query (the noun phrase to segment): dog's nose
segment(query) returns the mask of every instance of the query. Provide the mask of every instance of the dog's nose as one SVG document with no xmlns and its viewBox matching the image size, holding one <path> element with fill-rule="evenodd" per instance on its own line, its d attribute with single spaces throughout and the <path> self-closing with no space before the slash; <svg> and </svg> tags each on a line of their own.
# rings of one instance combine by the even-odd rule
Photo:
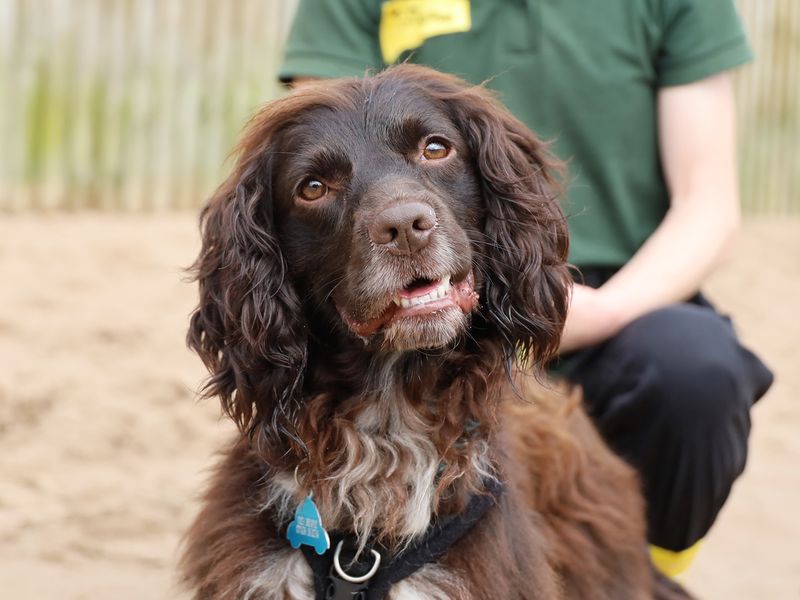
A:
<svg viewBox="0 0 800 600">
<path fill-rule="evenodd" d="M 373 219 L 368 228 L 370 238 L 374 243 L 384 246 L 392 253 L 398 255 L 407 255 L 415 253 L 427 245 L 436 222 L 436 215 L 432 207 L 425 203 L 419 202 L 404 202 L 387 208 L 382 211 Z"/>
</svg>

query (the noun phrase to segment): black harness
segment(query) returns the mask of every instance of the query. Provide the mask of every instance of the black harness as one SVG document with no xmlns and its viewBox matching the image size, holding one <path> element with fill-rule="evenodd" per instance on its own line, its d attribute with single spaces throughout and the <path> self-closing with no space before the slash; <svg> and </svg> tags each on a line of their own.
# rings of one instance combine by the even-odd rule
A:
<svg viewBox="0 0 800 600">
<path fill-rule="evenodd" d="M 472 496 L 464 510 L 459 514 L 442 518 L 433 523 L 422 537 L 411 543 L 397 554 L 392 554 L 380 547 L 366 547 L 356 561 L 357 547 L 355 537 L 351 534 L 331 533 L 331 547 L 320 556 L 310 546 L 302 546 L 301 550 L 314 575 L 315 596 L 317 600 L 383 600 L 392 585 L 411 575 L 425 565 L 436 561 L 471 529 L 499 499 L 503 492 L 503 485 L 495 479 L 488 479 L 485 484 L 486 493 Z"/>
</svg>

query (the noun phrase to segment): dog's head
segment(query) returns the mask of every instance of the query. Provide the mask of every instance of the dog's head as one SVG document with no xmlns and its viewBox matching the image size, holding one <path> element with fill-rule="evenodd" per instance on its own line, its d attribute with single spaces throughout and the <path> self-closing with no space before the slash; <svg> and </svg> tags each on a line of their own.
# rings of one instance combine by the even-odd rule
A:
<svg viewBox="0 0 800 600">
<path fill-rule="evenodd" d="M 552 163 L 541 142 L 483 89 L 422 67 L 402 65 L 368 78 L 318 82 L 264 107 L 249 124 L 239 148 L 235 170 L 203 211 L 203 247 L 195 267 L 200 286 L 200 305 L 192 317 L 189 342 L 211 370 L 208 394 L 220 396 L 226 409 L 243 429 L 270 416 L 276 424 L 302 397 L 305 371 L 339 350 L 363 354 L 431 353 L 431 349 L 459 349 L 477 353 L 491 351 L 508 359 L 520 353 L 535 361 L 544 361 L 556 351 L 568 304 L 567 237 L 564 219 L 553 193 Z"/>
</svg>

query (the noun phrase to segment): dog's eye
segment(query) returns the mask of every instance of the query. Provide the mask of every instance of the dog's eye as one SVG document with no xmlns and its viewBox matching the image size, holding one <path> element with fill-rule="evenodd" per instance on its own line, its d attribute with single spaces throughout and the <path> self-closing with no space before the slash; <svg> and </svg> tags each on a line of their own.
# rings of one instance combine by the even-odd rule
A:
<svg viewBox="0 0 800 600">
<path fill-rule="evenodd" d="M 314 201 L 323 197 L 328 193 L 329 189 L 327 185 L 315 178 L 307 178 L 301 185 L 298 193 L 305 201 Z"/>
<path fill-rule="evenodd" d="M 440 140 L 429 140 L 427 143 L 423 151 L 423 158 L 427 160 L 435 160 L 442 159 L 448 156 L 450 152 L 450 148 L 447 144 Z"/>
</svg>

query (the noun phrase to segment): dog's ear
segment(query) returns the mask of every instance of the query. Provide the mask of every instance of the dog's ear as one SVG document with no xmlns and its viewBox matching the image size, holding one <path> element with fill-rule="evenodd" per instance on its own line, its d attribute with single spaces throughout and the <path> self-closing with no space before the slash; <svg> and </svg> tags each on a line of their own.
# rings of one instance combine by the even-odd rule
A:
<svg viewBox="0 0 800 600">
<path fill-rule="evenodd" d="M 460 123 L 480 178 L 486 209 L 485 227 L 483 314 L 499 333 L 507 353 L 515 353 L 535 363 L 545 362 L 557 352 L 569 302 L 571 279 L 567 265 L 568 239 L 566 221 L 557 199 L 555 174 L 561 166 L 547 151 L 546 146 L 518 120 L 499 104 L 488 91 L 480 87 L 471 87 L 453 96 L 450 106 L 458 112 L 455 122 Z"/>
<path fill-rule="evenodd" d="M 251 123 L 239 148 L 239 158 L 232 174 L 219 188 L 201 214 L 202 247 L 193 268 L 199 287 L 199 305 L 192 315 L 187 340 L 188 345 L 197 352 L 211 373 L 203 391 L 206 397 L 219 396 L 224 410 L 241 430 L 250 433 L 291 433 L 291 414 L 298 401 L 306 359 L 306 330 L 298 297 L 286 275 L 286 265 L 274 227 L 270 149 L 274 115 L 263 113 Z"/>
</svg>

